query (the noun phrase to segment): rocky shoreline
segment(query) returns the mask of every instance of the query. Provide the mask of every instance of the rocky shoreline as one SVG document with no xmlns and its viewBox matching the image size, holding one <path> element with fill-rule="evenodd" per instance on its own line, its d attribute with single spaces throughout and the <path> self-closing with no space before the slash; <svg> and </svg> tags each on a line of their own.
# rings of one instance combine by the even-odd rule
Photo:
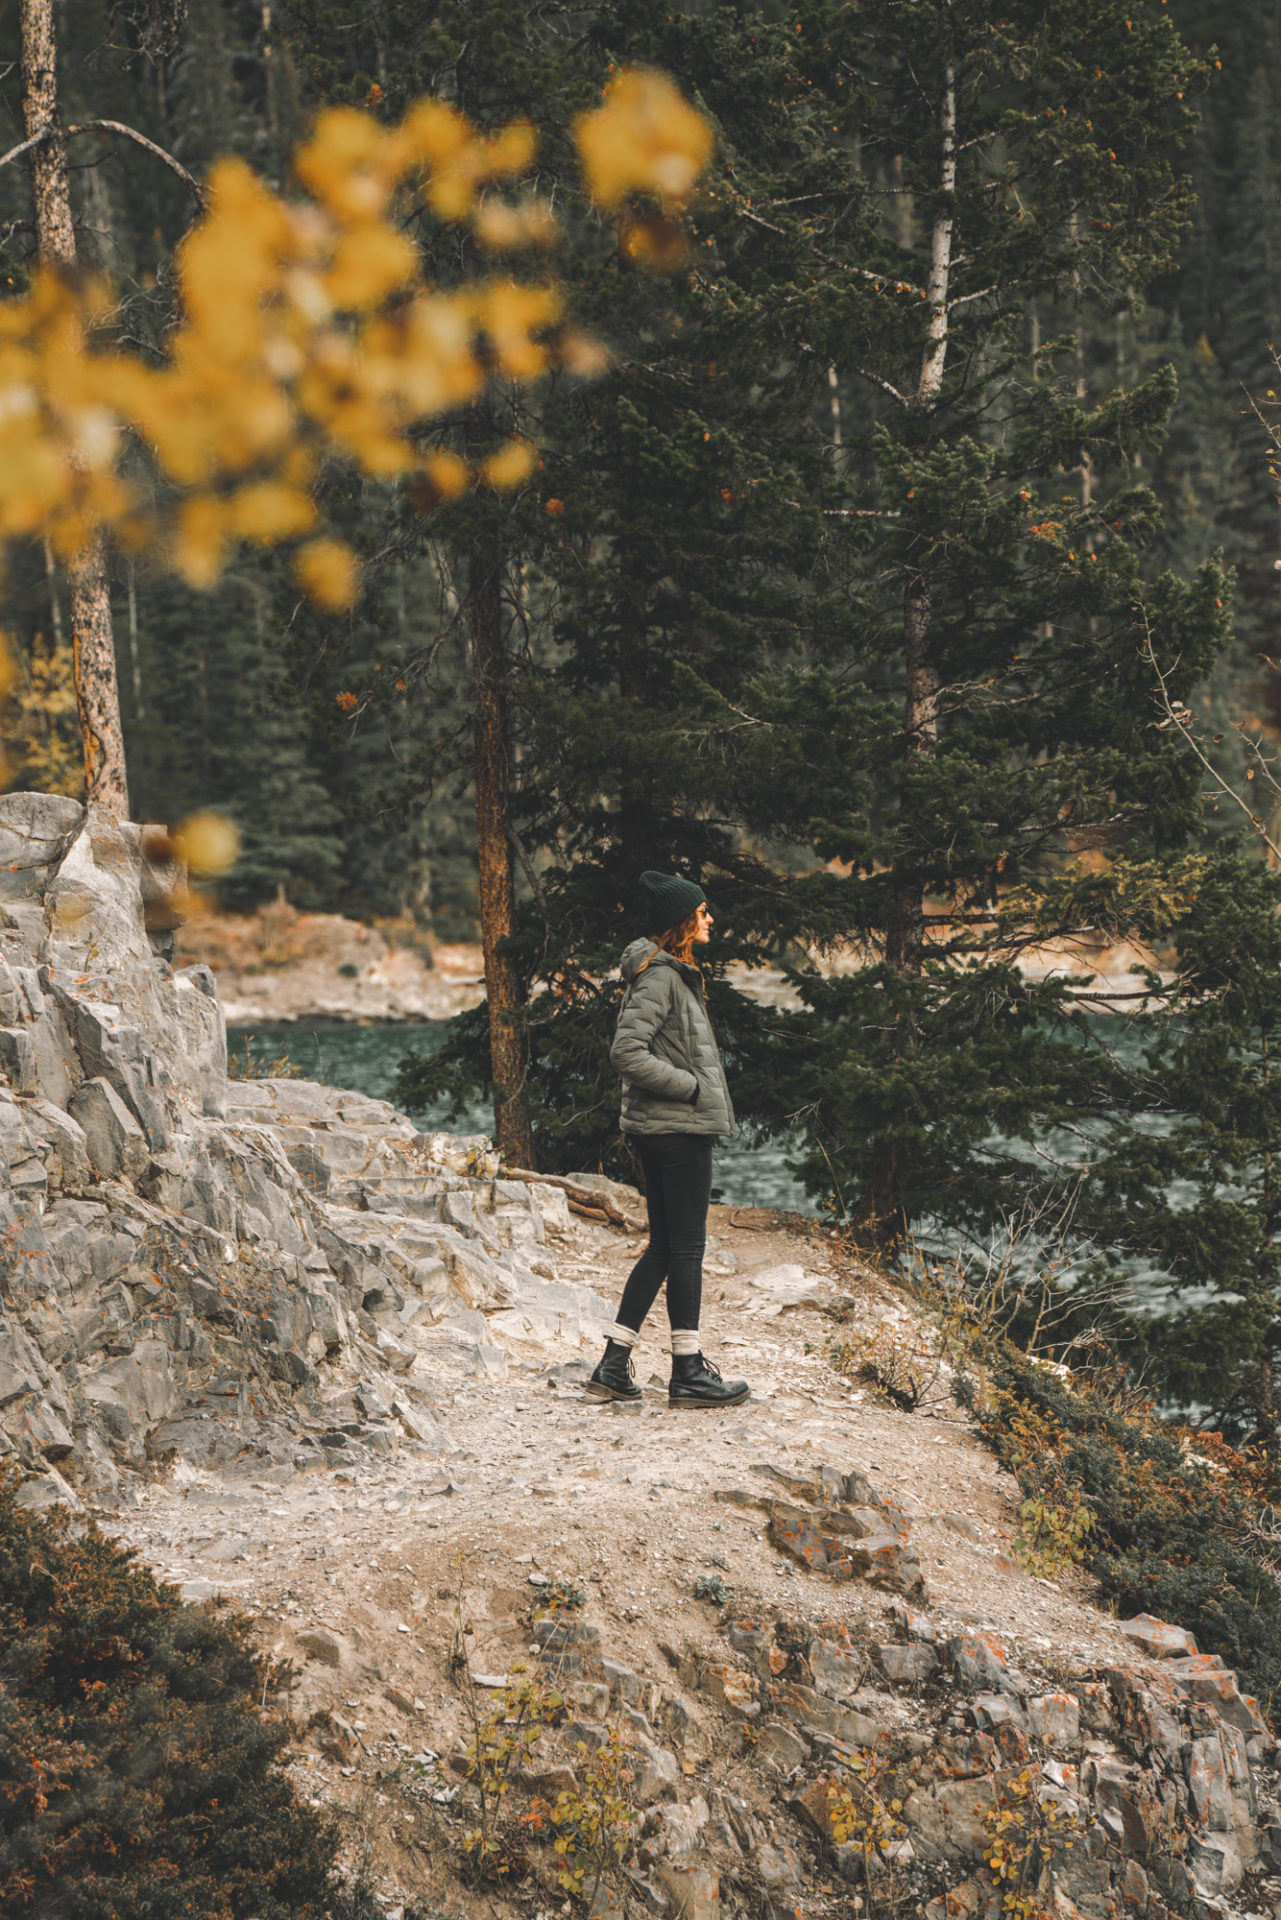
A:
<svg viewBox="0 0 1281 1920">
<path fill-rule="evenodd" d="M 309 1023 L 408 1024 L 448 1020 L 484 998 L 483 954 L 478 942 L 428 942 L 404 922 L 368 925 L 331 914 L 305 913 L 280 899 L 248 915 L 202 912 L 178 930 L 176 959 L 179 966 L 206 965 L 214 976 L 226 1020 L 234 1027 Z M 1030 980 L 1072 972 L 1092 989 L 1091 1010 L 1124 1012 L 1134 1006 L 1135 968 L 1158 966 L 1157 956 L 1135 946 L 1085 938 L 1069 944 L 1054 943 L 1022 950 L 1018 965 Z M 740 993 L 764 1006 L 792 1009 L 802 1004 L 791 982 L 780 969 L 733 964 L 725 977 Z M 824 971 L 838 974 L 865 962 L 865 956 L 839 952 L 821 957 Z"/>
</svg>

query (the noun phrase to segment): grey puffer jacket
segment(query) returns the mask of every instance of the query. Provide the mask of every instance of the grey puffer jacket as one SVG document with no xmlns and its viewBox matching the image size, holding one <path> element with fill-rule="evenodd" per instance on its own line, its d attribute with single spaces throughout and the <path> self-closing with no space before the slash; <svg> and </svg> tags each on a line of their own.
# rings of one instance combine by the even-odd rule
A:
<svg viewBox="0 0 1281 1920">
<path fill-rule="evenodd" d="M 721 1136 L 732 1132 L 736 1121 L 698 970 L 680 963 L 646 937 L 632 942 L 622 954 L 621 969 L 628 991 L 619 1016 L 610 1061 L 623 1078 L 622 1126 L 624 1133 L 644 1135 L 675 1132 Z"/>
</svg>

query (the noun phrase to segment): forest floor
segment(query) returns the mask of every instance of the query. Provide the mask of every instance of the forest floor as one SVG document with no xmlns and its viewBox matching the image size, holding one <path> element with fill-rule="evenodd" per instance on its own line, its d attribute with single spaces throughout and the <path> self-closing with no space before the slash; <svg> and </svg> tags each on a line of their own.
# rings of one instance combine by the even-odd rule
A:
<svg viewBox="0 0 1281 1920">
<path fill-rule="evenodd" d="M 579 1593 L 603 1654 L 634 1672 L 655 1725 L 682 1725 L 682 1790 L 757 1808 L 772 1835 L 758 1756 L 681 1660 L 724 1661 L 721 1609 L 693 1591 L 701 1575 L 729 1590 L 725 1617 L 837 1619 L 856 1645 L 885 1637 L 892 1596 L 858 1584 L 839 1585 L 779 1555 L 758 1504 L 768 1469 L 804 1478 L 823 1464 L 862 1472 L 905 1517 L 930 1590 L 925 1606 L 942 1632 L 990 1628 L 1016 1671 L 1051 1688 L 1084 1667 L 1126 1660 L 1133 1652 L 1078 1572 L 1055 1582 L 1032 1578 L 1009 1558 L 1017 1523 L 1018 1487 L 969 1430 L 940 1377 L 915 1413 L 896 1411 L 834 1369 L 827 1345 L 892 1325 L 911 1335 L 915 1311 L 888 1281 L 799 1217 L 721 1207 L 712 1209 L 704 1323 L 709 1354 L 751 1383 L 751 1399 L 724 1413 L 669 1410 L 666 1399 L 667 1354 L 658 1315 L 636 1351 L 639 1405 L 596 1405 L 580 1387 L 597 1350 L 512 1345 L 481 1373 L 441 1373 L 432 1451 L 402 1452 L 368 1468 L 298 1475 L 283 1467 L 245 1479 L 178 1468 L 109 1530 L 193 1600 L 223 1594 L 250 1617 L 265 1652 L 298 1668 L 291 1709 L 303 1738 L 292 1770 L 304 1796 L 341 1813 L 352 1867 L 385 1911 L 479 1912 L 459 1875 L 462 1802 L 447 1759 L 519 1664 L 536 1651 L 531 1611 L 540 1596 Z M 614 1297 L 642 1241 L 581 1221 L 557 1250 L 557 1275 Z M 883 1680 L 876 1708 L 910 1720 L 913 1690 L 887 1708 Z"/>
</svg>

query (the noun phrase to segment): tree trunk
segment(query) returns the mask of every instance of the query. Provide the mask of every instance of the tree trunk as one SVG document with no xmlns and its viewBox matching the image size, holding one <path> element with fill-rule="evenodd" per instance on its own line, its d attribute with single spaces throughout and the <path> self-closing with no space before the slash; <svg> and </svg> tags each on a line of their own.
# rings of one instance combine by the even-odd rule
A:
<svg viewBox="0 0 1281 1920">
<path fill-rule="evenodd" d="M 118 818 L 128 818 L 129 805 L 118 693 L 106 551 L 101 536 L 95 536 L 67 563 L 77 702 L 84 757 L 86 799 Z M 30 153 L 37 252 L 41 263 L 73 273 L 78 263 L 68 185 L 65 138 L 58 108 L 53 0 L 20 0 L 21 70 L 26 135 L 40 140 Z"/>
<path fill-rule="evenodd" d="M 945 67 L 939 105 L 939 169 L 931 241 L 927 296 L 930 319 L 911 408 L 922 415 L 934 408 L 942 388 L 949 338 L 957 141 L 955 72 L 950 63 Z M 924 568 L 909 580 L 904 599 L 903 634 L 905 678 L 903 753 L 906 760 L 934 757 L 938 743 L 939 672 L 932 644 L 932 585 Z M 885 962 L 903 975 L 918 979 L 923 972 L 926 938 L 923 886 L 900 869 L 892 875 L 885 938 Z M 881 1240 L 898 1240 L 907 1227 L 901 1187 L 909 1170 L 900 1151 L 887 1147 L 873 1170 L 869 1203 L 874 1229 Z M 903 1034 L 903 1046 L 910 1052 L 916 1040 L 909 1023 Z"/>
<path fill-rule="evenodd" d="M 633 760 L 621 779 L 619 797 L 619 829 L 628 881 L 634 885 L 641 867 L 649 865 L 654 813 L 652 783 L 645 768 Z M 634 598 L 624 590 L 625 597 L 620 610 L 618 666 L 620 696 L 624 702 L 643 710 L 649 698 L 649 661 L 646 624 L 639 588 Z"/>
<path fill-rule="evenodd" d="M 514 928 L 514 878 L 510 810 L 510 758 L 507 719 L 507 661 L 502 614 L 500 541 L 495 530 L 486 528 L 476 534 L 469 559 L 469 592 L 475 714 L 475 783 L 478 835 L 479 891 L 495 1111 L 496 1143 L 506 1165 L 534 1168 L 532 1135 L 524 1101 L 525 1056 L 517 1019 L 520 1003 L 516 971 L 504 947 Z"/>
</svg>

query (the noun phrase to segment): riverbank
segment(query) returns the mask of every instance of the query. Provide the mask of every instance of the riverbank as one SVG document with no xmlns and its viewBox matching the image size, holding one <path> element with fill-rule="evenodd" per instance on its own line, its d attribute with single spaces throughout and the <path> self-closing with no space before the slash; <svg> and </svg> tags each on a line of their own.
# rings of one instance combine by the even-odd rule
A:
<svg viewBox="0 0 1281 1920">
<path fill-rule="evenodd" d="M 366 924 L 332 914 L 306 913 L 279 899 L 249 915 L 206 912 L 178 930 L 175 965 L 205 964 L 212 970 L 228 1024 L 234 1027 L 273 1026 L 307 1022 L 369 1024 L 445 1021 L 484 999 L 483 954 L 478 942 L 434 942 L 406 920 Z M 1083 981 L 1080 991 L 1090 1012 L 1124 1011 L 1135 1004 L 1136 968 L 1156 966 L 1156 956 L 1134 945 L 1083 937 L 1071 943 L 1053 942 L 1023 951 L 1018 964 L 1031 981 L 1069 973 Z M 768 1007 L 797 1008 L 802 1002 L 780 969 L 731 966 L 726 975 L 732 985 L 748 997 Z M 867 955 L 847 949 L 820 959 L 824 974 L 845 974 L 867 963 Z"/>
<path fill-rule="evenodd" d="M 226 1019 L 231 1026 L 287 1025 L 299 1022 L 408 1023 L 448 1020 L 484 998 L 483 961 L 479 943 L 430 943 L 406 921 L 367 925 L 338 915 L 302 912 L 284 901 L 275 901 L 251 914 L 206 913 L 188 922 L 177 934 L 175 966 L 208 965 L 214 976 Z"/>
</svg>

